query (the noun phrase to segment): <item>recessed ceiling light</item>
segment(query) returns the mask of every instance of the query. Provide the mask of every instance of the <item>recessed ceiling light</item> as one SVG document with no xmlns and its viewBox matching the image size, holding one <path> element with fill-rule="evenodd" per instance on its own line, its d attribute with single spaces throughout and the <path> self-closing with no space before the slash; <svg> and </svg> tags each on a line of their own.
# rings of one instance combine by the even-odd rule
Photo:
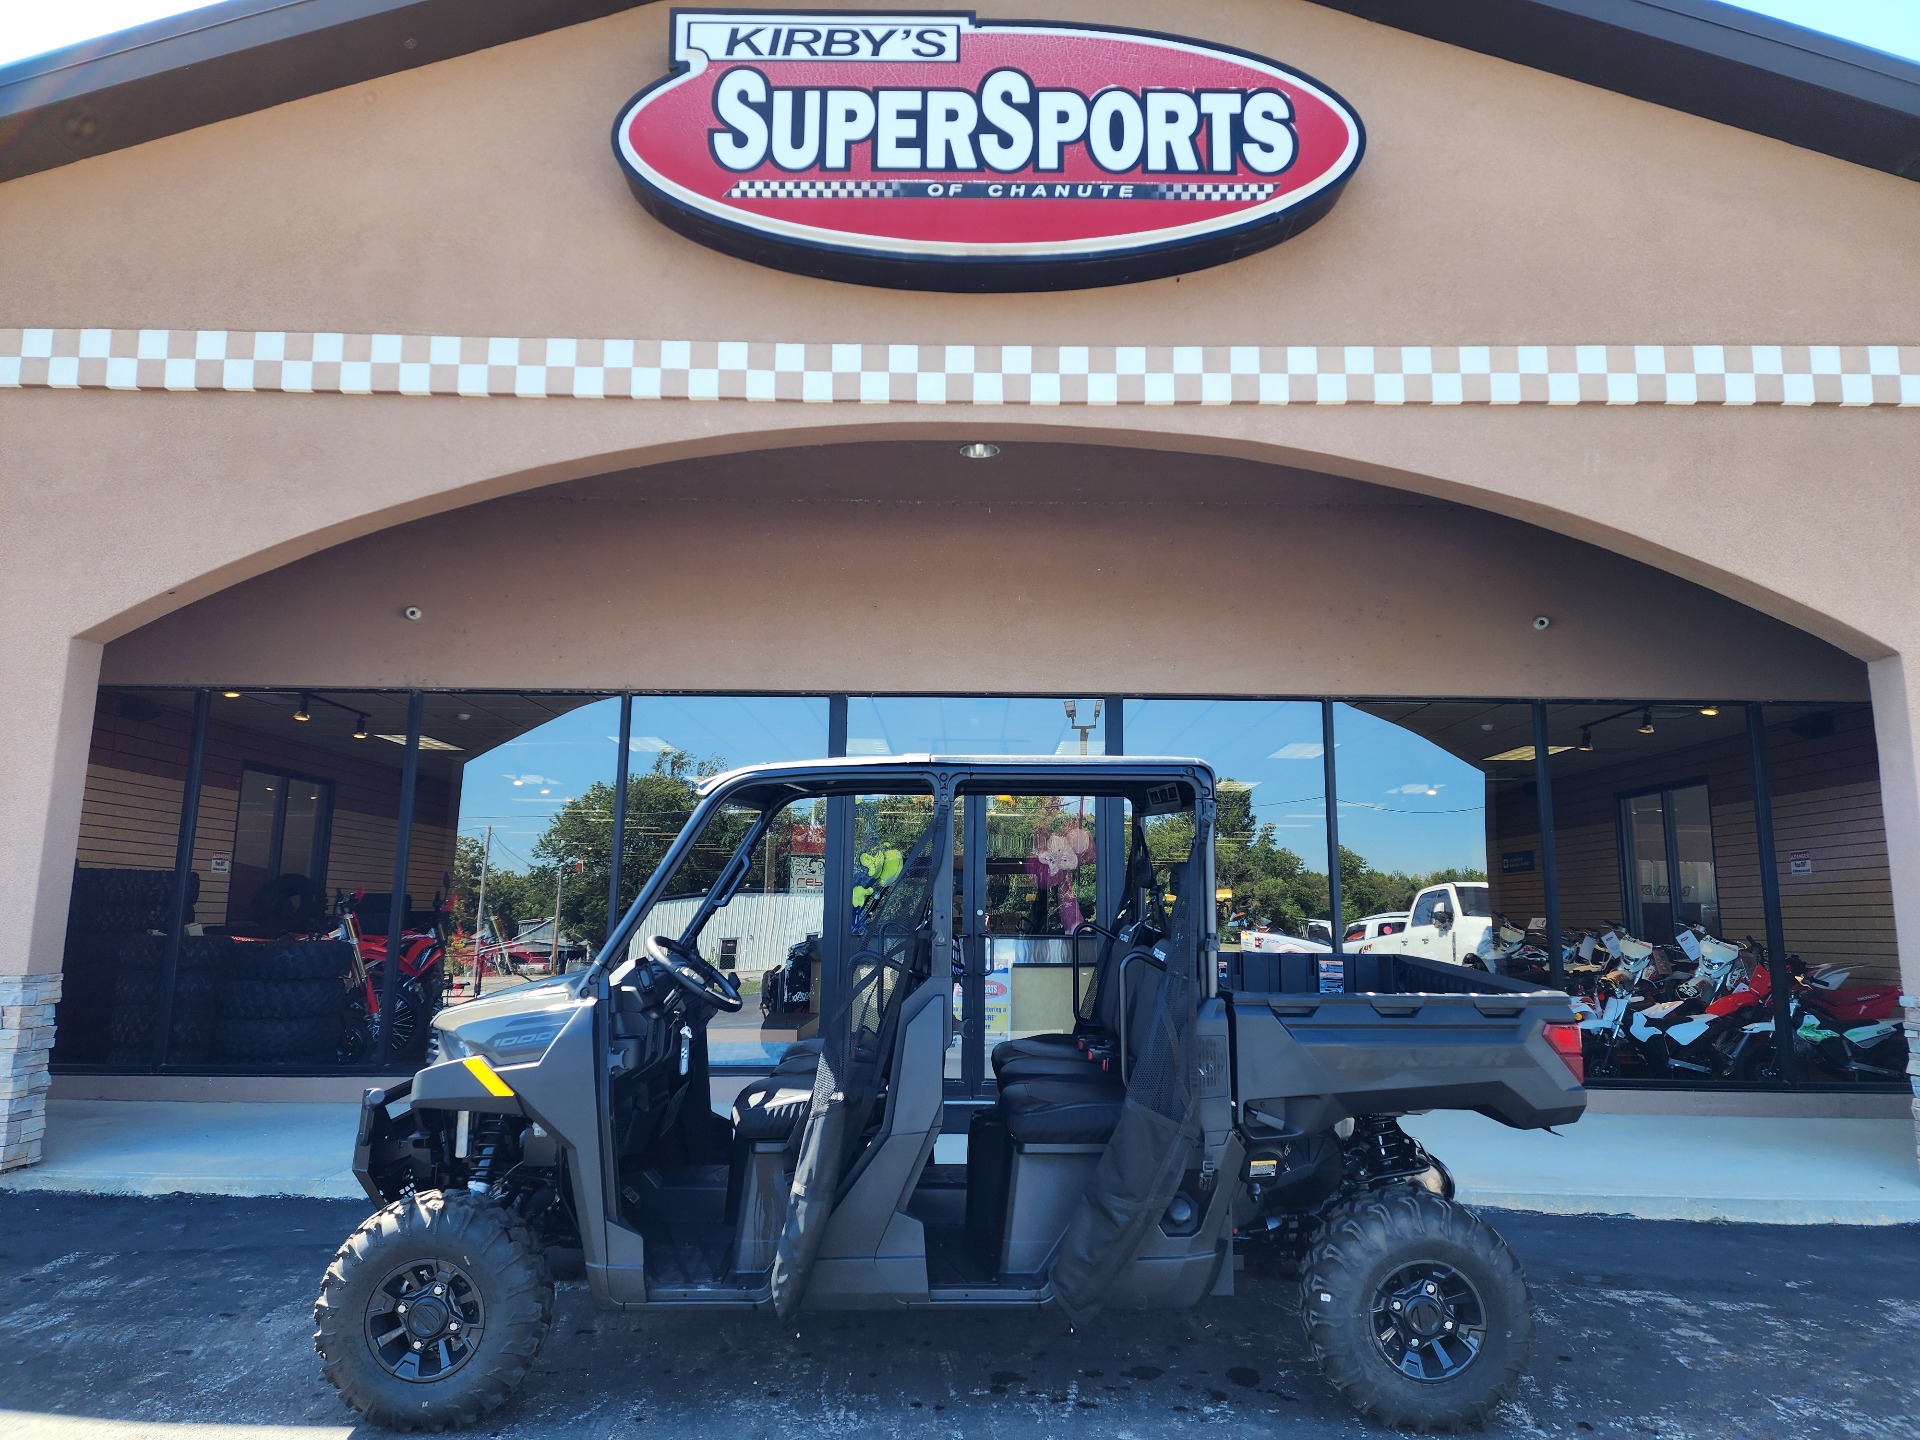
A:
<svg viewBox="0 0 1920 1440">
<path fill-rule="evenodd" d="M 229 689 L 222 692 L 224 698 L 231 699 L 240 698 L 242 692 L 238 690 Z"/>
<path fill-rule="evenodd" d="M 960 453 L 963 457 L 976 460 L 990 459 L 1000 454 L 1000 449 L 997 445 L 986 442 L 972 442 L 960 447 Z"/>
<path fill-rule="evenodd" d="M 1720 708 L 1716 705 L 1710 704 L 1700 708 L 1699 713 L 1704 717 L 1717 717 L 1720 713 Z"/>
</svg>

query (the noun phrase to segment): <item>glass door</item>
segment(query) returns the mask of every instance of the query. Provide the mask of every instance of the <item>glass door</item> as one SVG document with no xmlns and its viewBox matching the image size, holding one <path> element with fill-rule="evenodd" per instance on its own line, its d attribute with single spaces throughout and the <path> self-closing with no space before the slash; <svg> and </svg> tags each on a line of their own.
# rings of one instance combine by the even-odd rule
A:
<svg viewBox="0 0 1920 1440">
<path fill-rule="evenodd" d="M 255 920 L 254 911 L 268 885 L 291 874 L 325 886 L 332 807 L 332 786 L 328 782 L 249 767 L 243 771 L 237 805 L 226 920 L 229 925 L 247 926 Z"/>
<path fill-rule="evenodd" d="M 1695 784 L 1624 797 L 1619 801 L 1619 819 L 1628 926 L 1637 937 L 1659 944 L 1671 942 L 1680 927 L 1697 924 L 1718 935 L 1720 923 L 1711 811 L 1706 784 Z"/>
</svg>

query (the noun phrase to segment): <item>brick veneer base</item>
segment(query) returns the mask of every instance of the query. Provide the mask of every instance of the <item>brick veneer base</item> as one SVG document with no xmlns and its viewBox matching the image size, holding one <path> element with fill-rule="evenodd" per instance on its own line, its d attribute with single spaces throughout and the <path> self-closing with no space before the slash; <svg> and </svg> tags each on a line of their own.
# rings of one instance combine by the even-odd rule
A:
<svg viewBox="0 0 1920 1440">
<path fill-rule="evenodd" d="M 0 1171 L 33 1164 L 41 1158 L 47 1093 L 50 1082 L 49 1059 L 54 1037 L 54 1014 L 61 988 L 61 975 L 0 976 Z"/>
</svg>

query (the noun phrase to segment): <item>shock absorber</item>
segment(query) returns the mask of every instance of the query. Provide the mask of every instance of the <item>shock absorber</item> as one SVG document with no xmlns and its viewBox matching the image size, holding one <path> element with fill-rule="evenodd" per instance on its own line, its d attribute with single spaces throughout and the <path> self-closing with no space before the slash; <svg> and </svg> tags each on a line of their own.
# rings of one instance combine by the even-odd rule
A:
<svg viewBox="0 0 1920 1440">
<path fill-rule="evenodd" d="M 503 1154 L 508 1141 L 506 1117 L 496 1114 L 474 1117 L 472 1134 L 473 1160 L 469 1173 L 468 1188 L 472 1193 L 486 1194 L 497 1181 L 502 1170 Z"/>
<path fill-rule="evenodd" d="M 1417 1143 L 1402 1130 L 1395 1117 L 1369 1115 L 1355 1118 L 1353 1134 L 1345 1142 L 1350 1175 L 1361 1183 L 1376 1182 L 1383 1179 L 1420 1173 L 1431 1163 Z"/>
</svg>

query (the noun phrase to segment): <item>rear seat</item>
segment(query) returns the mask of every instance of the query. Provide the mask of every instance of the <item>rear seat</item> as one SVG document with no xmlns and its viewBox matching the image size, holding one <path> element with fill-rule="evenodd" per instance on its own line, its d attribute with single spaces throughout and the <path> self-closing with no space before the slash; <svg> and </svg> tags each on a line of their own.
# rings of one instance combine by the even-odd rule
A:
<svg viewBox="0 0 1920 1440">
<path fill-rule="evenodd" d="M 1121 988 L 1117 979 L 1126 957 L 1143 949 L 1135 940 L 1142 930 L 1137 924 L 1122 928 L 1119 939 L 1105 947 L 1095 969 L 1093 984 L 1093 1014 L 1080 1033 L 1032 1035 L 1002 1042 L 992 1050 L 991 1061 L 997 1083 L 1003 1087 L 1019 1081 L 1100 1073 L 1081 1048 L 1083 1042 L 1109 1043 L 1120 1028 Z"/>
<path fill-rule="evenodd" d="M 1079 1145 L 1106 1144 L 1118 1124 L 1126 1093 L 1117 1076 L 1094 1071 L 1090 1078 L 1045 1078 L 1013 1082 L 1001 1091 L 998 1103 L 1010 1138 L 1018 1145 Z"/>
<path fill-rule="evenodd" d="M 1104 1071 L 1076 1053 L 1075 1060 L 1057 1062 L 1051 1072 L 1026 1068 L 1036 1063 L 1031 1060 L 1005 1066 L 998 1105 L 1014 1145 L 1105 1145 L 1117 1125 L 1125 1097 L 1124 1066 Z M 1144 1050 L 1152 1025 L 1155 1002 L 1164 962 L 1150 952 L 1135 950 L 1128 953 L 1144 957 L 1141 963 L 1125 967 L 1123 987 L 1118 965 L 1109 993 L 1124 996 L 1124 1004 L 1115 1004 L 1114 1025 L 1124 1025 L 1126 1054 L 1137 1058 Z"/>
</svg>

